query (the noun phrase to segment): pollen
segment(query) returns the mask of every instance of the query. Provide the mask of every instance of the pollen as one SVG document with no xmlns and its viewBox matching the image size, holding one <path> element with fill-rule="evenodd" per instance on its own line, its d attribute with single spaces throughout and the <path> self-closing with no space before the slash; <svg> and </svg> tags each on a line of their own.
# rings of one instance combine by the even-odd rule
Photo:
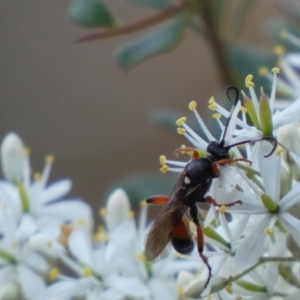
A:
<svg viewBox="0 0 300 300">
<path fill-rule="evenodd" d="M 271 69 L 272 72 L 277 74 L 280 73 L 280 69 L 281 68 L 275 67 Z"/>
<path fill-rule="evenodd" d="M 176 121 L 176 125 L 178 126 L 182 126 L 183 123 L 185 123 L 187 118 L 186 117 L 182 117 L 180 118 Z"/>
<path fill-rule="evenodd" d="M 181 135 L 182 135 L 186 134 L 186 130 L 183 128 L 177 128 L 177 133 Z"/>
<path fill-rule="evenodd" d="M 163 166 L 167 165 L 166 164 L 166 156 L 164 155 L 160 155 L 159 160 L 160 164 Z"/>
<path fill-rule="evenodd" d="M 106 209 L 104 208 L 100 208 L 98 214 L 99 212 L 99 216 L 101 217 L 104 217 L 106 214 Z"/>
<path fill-rule="evenodd" d="M 50 271 L 48 276 L 50 281 L 54 281 L 57 280 L 59 273 L 58 269 L 56 268 L 52 268 L 51 271 Z"/>
<path fill-rule="evenodd" d="M 141 208 L 144 208 L 148 206 L 147 202 L 144 200 L 142 200 L 142 202 L 141 200 L 139 204 Z"/>
<path fill-rule="evenodd" d="M 274 54 L 279 55 L 283 55 L 285 51 L 285 48 L 283 46 L 279 45 L 275 46 L 273 50 Z"/>
<path fill-rule="evenodd" d="M 41 178 L 41 174 L 39 172 L 35 172 L 33 176 L 33 177 L 35 181 L 39 181 Z"/>
<path fill-rule="evenodd" d="M 246 107 L 245 106 L 241 106 L 240 109 L 242 112 L 246 114 L 248 112 Z"/>
<path fill-rule="evenodd" d="M 216 119 L 220 119 L 221 118 L 221 114 L 217 113 L 213 114 L 212 117 Z"/>
<path fill-rule="evenodd" d="M 283 39 L 287 38 L 288 34 L 289 33 L 285 30 L 282 30 L 281 32 L 280 30 L 279 37 Z"/>
<path fill-rule="evenodd" d="M 180 298 L 182 298 L 186 295 L 184 295 L 184 290 L 182 286 L 177 286 L 176 290 L 177 288 L 177 292 Z"/>
<path fill-rule="evenodd" d="M 94 239 L 99 242 L 101 243 L 105 243 L 103 242 L 107 241 L 107 237 L 105 233 L 104 227 L 103 226 L 99 226 L 97 231 L 94 235 Z"/>
<path fill-rule="evenodd" d="M 132 211 L 129 211 L 127 215 L 128 215 L 129 218 L 133 218 L 135 214 L 134 211 L 130 210 Z"/>
<path fill-rule="evenodd" d="M 219 210 L 220 213 L 224 214 L 225 213 L 227 209 L 225 205 L 222 205 Z"/>
<path fill-rule="evenodd" d="M 169 167 L 166 165 L 165 165 L 160 168 L 160 172 L 165 173 L 167 172 Z"/>
<path fill-rule="evenodd" d="M 249 88 L 252 87 L 254 87 L 255 86 L 252 80 L 253 80 L 253 76 L 254 75 L 250 74 L 245 78 L 245 86 Z"/>
<path fill-rule="evenodd" d="M 233 293 L 232 286 L 229 284 L 225 286 L 225 290 L 230 294 L 232 294 Z"/>
<path fill-rule="evenodd" d="M 266 227 L 264 231 L 265 231 L 265 233 L 269 235 L 272 234 L 273 231 L 272 228 L 268 227 Z"/>
<path fill-rule="evenodd" d="M 278 156 L 282 154 L 284 150 L 283 149 L 280 145 L 277 145 L 276 152 L 277 156 Z"/>
<path fill-rule="evenodd" d="M 137 259 L 141 261 L 145 261 L 146 259 L 145 255 L 143 255 L 145 254 L 141 252 L 137 254 Z"/>
<path fill-rule="evenodd" d="M 197 102 L 194 100 L 190 102 L 188 107 L 190 108 L 188 109 L 192 111 L 195 110 L 197 106 Z"/>
<path fill-rule="evenodd" d="M 55 158 L 54 157 L 53 155 L 47 155 L 45 159 L 46 162 L 49 163 L 53 163 Z"/>
<path fill-rule="evenodd" d="M 258 74 L 262 76 L 266 76 L 268 73 L 268 69 L 265 67 L 260 67 L 258 70 Z"/>
<path fill-rule="evenodd" d="M 27 156 L 29 156 L 31 152 L 30 148 L 29 147 L 25 147 L 23 151 L 24 151 L 24 155 Z"/>
<path fill-rule="evenodd" d="M 211 104 L 209 104 L 208 108 L 211 110 L 215 111 L 217 108 L 217 106 L 215 102 Z"/>
<path fill-rule="evenodd" d="M 213 96 L 208 100 L 208 104 L 211 105 L 211 104 L 215 104 L 215 100 Z"/>
<path fill-rule="evenodd" d="M 84 267 L 83 272 L 86 277 L 88 277 L 92 275 L 92 271 L 90 267 Z"/>
</svg>

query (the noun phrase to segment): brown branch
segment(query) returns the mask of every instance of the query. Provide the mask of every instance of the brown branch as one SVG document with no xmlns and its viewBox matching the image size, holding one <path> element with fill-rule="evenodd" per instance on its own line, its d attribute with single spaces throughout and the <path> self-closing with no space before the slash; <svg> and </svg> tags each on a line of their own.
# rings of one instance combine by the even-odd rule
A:
<svg viewBox="0 0 300 300">
<path fill-rule="evenodd" d="M 110 29 L 104 30 L 87 35 L 77 39 L 73 42 L 77 43 L 81 43 L 101 39 L 106 39 L 121 35 L 130 34 L 150 27 L 160 23 L 177 14 L 184 10 L 186 7 L 185 3 L 177 6 L 173 6 L 153 16 L 147 18 L 121 27 L 117 27 Z"/>
</svg>

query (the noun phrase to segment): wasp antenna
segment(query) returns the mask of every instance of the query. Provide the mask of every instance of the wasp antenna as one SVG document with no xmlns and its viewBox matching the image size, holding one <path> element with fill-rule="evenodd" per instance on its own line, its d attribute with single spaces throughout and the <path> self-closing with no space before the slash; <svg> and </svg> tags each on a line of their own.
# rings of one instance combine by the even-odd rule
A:
<svg viewBox="0 0 300 300">
<path fill-rule="evenodd" d="M 276 138 L 272 136 L 265 136 L 267 137 L 263 137 L 261 140 L 261 141 L 266 140 L 270 140 L 274 142 L 274 145 L 272 149 L 269 154 L 268 154 L 263 157 L 267 157 L 266 158 L 271 156 L 274 152 L 276 150 L 277 146 L 278 143 Z"/>
<path fill-rule="evenodd" d="M 222 138 L 220 142 L 220 145 L 224 146 L 225 140 L 226 135 L 228 126 L 232 116 L 232 114 L 238 102 L 239 98 L 239 91 L 237 87 L 233 86 L 229 86 L 226 91 L 227 98 L 230 100 L 233 100 L 230 95 L 230 91 L 232 90 L 236 93 L 235 94 L 234 102 L 229 115 L 227 119 L 224 131 Z"/>
<path fill-rule="evenodd" d="M 259 139 L 253 140 L 248 140 L 240 142 L 230 145 L 224 148 L 228 150 L 231 148 L 235 146 L 237 146 L 249 143 L 260 142 L 264 140 L 274 141 L 274 145 L 271 151 L 266 155 L 263 157 L 269 157 L 273 154 L 277 147 L 278 143 L 276 138 L 272 136 L 267 136 Z"/>
</svg>

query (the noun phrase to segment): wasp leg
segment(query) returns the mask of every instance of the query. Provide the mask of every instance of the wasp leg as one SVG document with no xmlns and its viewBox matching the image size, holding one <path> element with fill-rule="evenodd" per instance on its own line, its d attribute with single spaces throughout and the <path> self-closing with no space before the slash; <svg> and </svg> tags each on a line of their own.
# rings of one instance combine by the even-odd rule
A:
<svg viewBox="0 0 300 300">
<path fill-rule="evenodd" d="M 208 271 L 208 277 L 205 283 L 204 288 L 206 288 L 212 276 L 212 271 L 211 267 L 208 262 L 208 259 L 203 253 L 204 238 L 203 233 L 198 216 L 198 208 L 196 204 L 190 207 L 190 215 L 192 219 L 196 226 L 197 238 L 197 244 L 199 255 L 201 258 L 203 262 L 207 267 Z"/>
<path fill-rule="evenodd" d="M 250 165 L 251 163 L 252 162 L 248 160 L 243 158 L 239 158 L 235 159 L 224 159 L 213 162 L 212 165 L 213 173 L 217 176 L 221 175 L 220 174 L 220 172 L 218 168 L 217 169 L 217 165 L 222 165 L 231 164 L 235 162 L 241 161 L 248 162 Z"/>
<path fill-rule="evenodd" d="M 155 204 L 162 205 L 166 204 L 169 198 L 169 196 L 163 195 L 155 195 L 153 196 L 152 196 L 146 199 L 146 202 L 149 204 Z"/>
<path fill-rule="evenodd" d="M 214 206 L 219 207 L 223 206 L 228 207 L 235 206 L 233 205 L 240 204 L 241 206 L 242 202 L 243 201 L 239 200 L 226 204 L 218 204 L 212 197 L 208 196 L 205 198 L 205 202 L 209 204 Z"/>
<path fill-rule="evenodd" d="M 199 153 L 197 149 L 189 147 L 185 147 L 187 148 L 177 148 L 174 152 L 174 156 L 177 157 L 178 157 L 178 153 L 182 153 L 183 154 L 185 153 L 192 152 L 192 159 L 196 159 L 199 158 Z"/>
</svg>

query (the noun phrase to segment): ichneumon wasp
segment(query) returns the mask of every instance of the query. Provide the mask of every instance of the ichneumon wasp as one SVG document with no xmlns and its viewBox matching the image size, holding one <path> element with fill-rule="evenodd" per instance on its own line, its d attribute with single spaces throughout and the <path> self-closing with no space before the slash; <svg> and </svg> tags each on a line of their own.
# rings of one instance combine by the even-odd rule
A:
<svg viewBox="0 0 300 300">
<path fill-rule="evenodd" d="M 229 126 L 233 111 L 237 104 L 239 99 L 239 93 L 237 87 L 231 86 L 226 90 L 227 98 L 232 89 L 235 93 L 235 99 L 225 126 L 222 137 L 220 142 L 212 141 L 208 144 L 206 151 L 209 154 L 204 158 L 198 158 L 196 150 L 188 147 L 185 151 L 194 151 L 194 155 L 192 160 L 188 162 L 180 176 L 170 196 L 160 195 L 156 195 L 148 198 L 146 203 L 159 204 L 164 204 L 164 206 L 153 224 L 147 237 L 145 248 L 145 255 L 148 261 L 153 261 L 163 250 L 170 240 L 175 250 L 182 254 L 186 254 L 192 251 L 194 246 L 194 242 L 189 229 L 189 218 L 191 218 L 196 227 L 197 238 L 196 242 L 199 255 L 202 260 L 207 267 L 208 271 L 208 277 L 204 287 L 207 286 L 212 276 L 212 271 L 207 258 L 203 253 L 204 237 L 199 219 L 197 202 L 206 203 L 216 206 L 219 206 L 214 199 L 205 196 L 211 186 L 213 179 L 219 177 L 220 173 L 218 166 L 230 164 L 240 161 L 251 162 L 244 158 L 238 158 L 232 159 L 229 152 L 232 147 L 248 143 L 265 140 L 270 140 L 274 142 L 274 146 L 271 151 L 266 157 L 270 156 L 275 151 L 277 144 L 275 137 L 264 137 L 258 140 L 248 140 L 229 145 L 225 145 L 225 139 L 228 127 Z M 227 206 L 232 206 L 236 204 L 242 204 L 240 200 L 224 205 Z M 175 153 L 183 150 L 178 148 Z"/>
</svg>

